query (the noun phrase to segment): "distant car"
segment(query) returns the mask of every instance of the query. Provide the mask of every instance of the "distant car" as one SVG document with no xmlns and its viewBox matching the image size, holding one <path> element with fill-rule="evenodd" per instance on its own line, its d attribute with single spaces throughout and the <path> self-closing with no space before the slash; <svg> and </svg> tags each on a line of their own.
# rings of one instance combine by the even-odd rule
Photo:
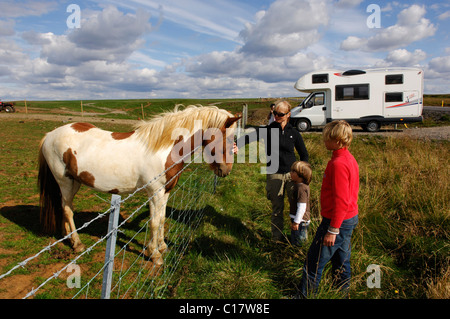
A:
<svg viewBox="0 0 450 319">
<path fill-rule="evenodd" d="M 10 113 L 15 112 L 15 109 L 13 103 L 9 102 L 4 102 L 0 101 L 0 112 L 3 111 Z"/>
</svg>

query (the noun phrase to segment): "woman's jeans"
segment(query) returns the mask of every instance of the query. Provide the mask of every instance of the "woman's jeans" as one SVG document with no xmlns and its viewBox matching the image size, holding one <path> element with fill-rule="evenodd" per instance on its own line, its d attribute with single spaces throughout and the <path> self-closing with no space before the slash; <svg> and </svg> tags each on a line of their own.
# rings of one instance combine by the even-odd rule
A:
<svg viewBox="0 0 450 319">
<path fill-rule="evenodd" d="M 351 241 L 352 233 L 358 222 L 358 214 L 354 217 L 343 221 L 342 225 L 339 229 L 339 233 L 336 237 L 335 243 L 332 247 L 323 246 L 323 241 L 324 237 L 327 232 L 330 223 L 330 219 L 324 218 L 318 228 L 313 241 L 309 249 L 303 269 L 303 275 L 300 286 L 300 292 L 305 298 L 316 293 L 321 279 L 322 273 L 326 264 L 331 260 L 332 266 L 332 272 L 334 279 L 334 284 L 347 295 L 350 282 L 351 274 L 350 262 L 351 252 Z"/>
</svg>

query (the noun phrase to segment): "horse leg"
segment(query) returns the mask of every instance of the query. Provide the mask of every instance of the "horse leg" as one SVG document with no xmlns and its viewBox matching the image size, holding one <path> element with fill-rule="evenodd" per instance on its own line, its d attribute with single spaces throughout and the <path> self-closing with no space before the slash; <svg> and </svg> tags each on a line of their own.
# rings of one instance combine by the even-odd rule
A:
<svg viewBox="0 0 450 319">
<path fill-rule="evenodd" d="M 81 241 L 77 232 L 73 218 L 73 199 L 75 195 L 78 191 L 81 185 L 80 183 L 74 180 L 70 179 L 65 185 L 61 187 L 62 201 L 63 212 L 62 221 L 62 229 L 63 237 L 67 236 L 68 234 L 72 233 L 69 239 L 70 246 L 74 249 L 75 252 L 80 252 L 84 251 L 84 246 Z"/>
<path fill-rule="evenodd" d="M 165 194 L 165 189 L 156 193 L 149 203 L 150 215 L 150 219 L 151 237 L 147 249 L 147 256 L 151 258 L 154 263 L 158 265 L 162 265 L 163 263 L 162 253 L 168 248 L 164 241 L 164 231 L 165 209 L 167 200 L 167 196 Z"/>
<path fill-rule="evenodd" d="M 160 225 L 158 235 L 158 249 L 161 254 L 162 254 L 166 251 L 168 247 L 164 240 L 165 234 L 165 224 L 166 210 L 167 200 L 168 202 L 169 193 L 165 193 L 159 208 L 160 214 L 160 222 L 159 220 Z"/>
</svg>

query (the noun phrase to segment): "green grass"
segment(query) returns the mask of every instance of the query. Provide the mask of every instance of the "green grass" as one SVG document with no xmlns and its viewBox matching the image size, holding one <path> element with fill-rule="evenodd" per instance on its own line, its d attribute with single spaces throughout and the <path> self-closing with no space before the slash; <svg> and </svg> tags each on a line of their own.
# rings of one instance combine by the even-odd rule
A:
<svg viewBox="0 0 450 319">
<path fill-rule="evenodd" d="M 15 105 L 17 112 L 40 113 L 51 113 L 57 115 L 80 115 L 82 110 L 85 116 L 94 115 L 100 117 L 120 119 L 142 119 L 142 107 L 144 112 L 144 119 L 148 118 L 152 115 L 173 109 L 175 105 L 181 104 L 186 106 L 199 104 L 206 105 L 216 105 L 233 113 L 242 112 L 242 106 L 245 102 L 250 110 L 263 107 L 269 109 L 269 105 L 274 100 L 248 99 L 151 99 L 141 99 L 139 100 L 92 100 L 80 101 L 76 100 L 72 101 L 26 101 L 27 111 L 25 108 L 25 101 L 16 101 Z"/>
<path fill-rule="evenodd" d="M 414 298 L 449 297 L 445 286 L 449 284 L 448 272 L 449 234 L 449 181 L 448 161 L 450 148 L 448 142 L 424 142 L 407 139 L 396 139 L 365 135 L 355 138 L 351 149 L 360 164 L 360 222 L 354 234 L 352 247 L 353 283 L 351 290 L 351 298 Z M 270 241 L 270 204 L 265 198 L 265 179 L 259 172 L 259 165 L 235 164 L 232 175 L 221 181 L 217 195 L 212 203 L 214 210 L 206 217 L 200 234 L 193 242 L 183 268 L 176 280 L 180 282 L 172 296 L 178 298 L 286 298 L 295 295 L 301 276 L 301 270 L 309 244 L 300 249 L 285 245 L 274 246 Z M 313 235 L 320 221 L 318 200 L 320 193 L 321 178 L 330 155 L 323 146 L 319 134 L 304 134 L 314 172 L 311 188 L 313 221 L 309 235 Z M 381 265 L 382 281 L 380 289 L 368 289 L 366 282 L 369 275 L 366 270 L 370 264 Z M 331 287 L 330 276 L 325 276 L 318 298 L 335 298 L 340 296 Z M 289 235 L 287 218 L 285 233 Z M 439 285 L 445 288 L 434 289 Z"/>
<path fill-rule="evenodd" d="M 449 272 L 449 170 L 450 146 L 448 141 L 425 141 L 401 138 L 383 137 L 368 134 L 355 136 L 351 149 L 360 166 L 360 222 L 354 233 L 352 245 L 353 281 L 350 294 L 351 298 L 448 298 Z M 168 286 L 164 298 L 288 298 L 294 295 L 301 278 L 301 270 L 309 244 L 299 249 L 286 245 L 273 245 L 270 240 L 270 203 L 265 196 L 265 176 L 260 173 L 261 164 L 243 164 L 235 163 L 231 176 L 221 179 L 215 195 L 210 197 L 203 219 Z M 37 187 L 37 155 L 39 142 L 45 133 L 63 124 L 57 122 L 10 119 L 0 121 L 0 186 L 0 274 L 5 272 L 17 263 L 34 254 L 54 239 L 40 233 Z M 320 134 L 303 134 L 314 172 L 311 187 L 311 207 L 313 219 L 309 234 L 311 240 L 320 221 L 319 197 L 322 176 L 330 156 L 323 145 Z M 29 287 L 35 287 L 45 278 L 52 274 L 52 265 L 70 260 L 75 256 L 66 245 L 59 245 L 24 268 L 19 269 L 14 274 L 35 277 Z M 76 224 L 80 225 L 110 206 L 98 197 L 109 200 L 109 195 L 95 193 L 84 186 L 74 200 Z M 80 262 L 83 272 L 82 285 L 102 261 L 103 253 L 102 248 L 83 258 Z M 66 275 L 41 292 L 36 298 L 69 298 L 73 292 L 62 289 Z M 86 244 L 92 243 L 106 232 L 107 219 L 96 222 L 92 230 L 81 232 L 81 239 Z M 382 273 L 380 289 L 367 289 L 366 281 L 369 275 L 366 270 L 370 264 L 380 265 Z M 330 277 L 325 274 L 318 298 L 339 298 L 332 288 Z M 103 123 L 97 126 L 114 131 L 129 131 L 131 126 Z M 0 297 L 9 289 L 0 281 Z M 137 204 L 145 196 L 141 195 L 130 206 Z M 133 229 L 127 229 L 123 236 L 129 237 Z M 287 215 L 285 234 L 289 235 Z M 234 102 L 237 110 L 242 102 Z M 176 223 L 175 218 L 167 223 Z"/>
</svg>

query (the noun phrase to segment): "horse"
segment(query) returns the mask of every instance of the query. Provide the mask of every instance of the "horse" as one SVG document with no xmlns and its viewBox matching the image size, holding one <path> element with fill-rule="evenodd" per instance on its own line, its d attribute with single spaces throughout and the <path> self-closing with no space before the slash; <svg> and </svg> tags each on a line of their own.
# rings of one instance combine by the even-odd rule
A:
<svg viewBox="0 0 450 319">
<path fill-rule="evenodd" d="M 75 252 L 83 251 L 84 247 L 78 235 L 73 218 L 73 199 L 82 184 L 98 191 L 113 194 L 130 194 L 143 187 L 149 198 L 151 236 L 145 253 L 156 264 L 163 264 L 162 255 L 167 248 L 164 238 L 164 227 L 166 206 L 170 191 L 175 187 L 186 160 L 187 155 L 194 150 L 201 149 L 210 167 L 218 177 L 224 177 L 231 173 L 233 162 L 228 159 L 233 155 L 234 132 L 238 118 L 227 111 L 213 106 L 191 105 L 180 111 L 177 104 L 174 110 L 157 115 L 147 121 L 141 121 L 135 125 L 133 131 L 124 133 L 105 131 L 91 124 L 82 122 L 67 124 L 47 133 L 41 141 L 39 148 L 39 163 L 38 184 L 40 195 L 40 221 L 44 232 L 54 234 L 60 226 L 63 238 L 72 233 L 69 238 L 69 244 Z"/>
</svg>

